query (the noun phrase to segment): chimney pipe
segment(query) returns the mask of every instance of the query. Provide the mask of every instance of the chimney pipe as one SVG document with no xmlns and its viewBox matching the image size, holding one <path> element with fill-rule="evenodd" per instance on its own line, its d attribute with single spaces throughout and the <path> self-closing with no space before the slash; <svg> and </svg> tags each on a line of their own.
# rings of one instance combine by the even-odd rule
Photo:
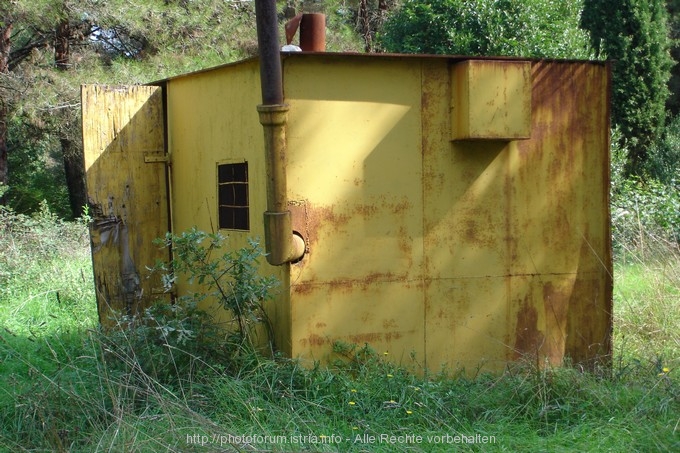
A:
<svg viewBox="0 0 680 453">
<path fill-rule="evenodd" d="M 304 13 L 300 23 L 300 48 L 305 51 L 325 52 L 326 47 L 325 38 L 325 14 L 317 13 Z"/>
<path fill-rule="evenodd" d="M 300 259 L 304 255 L 305 247 L 304 241 L 292 231 L 291 213 L 288 209 L 286 163 L 286 127 L 288 107 L 283 101 L 282 72 L 279 45 L 276 6 L 275 0 L 255 0 L 257 33 L 260 58 L 260 70 L 262 97 L 262 104 L 257 106 L 260 120 L 264 132 L 267 194 L 267 210 L 264 214 L 265 244 L 268 262 L 273 265 L 280 265 Z"/>
</svg>

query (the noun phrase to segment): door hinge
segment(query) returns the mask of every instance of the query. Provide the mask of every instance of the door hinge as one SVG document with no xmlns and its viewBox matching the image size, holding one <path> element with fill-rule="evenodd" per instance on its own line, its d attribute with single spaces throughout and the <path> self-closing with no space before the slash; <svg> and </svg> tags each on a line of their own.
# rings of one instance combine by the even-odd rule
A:
<svg viewBox="0 0 680 453">
<path fill-rule="evenodd" d="M 163 152 L 144 152 L 144 162 L 147 163 L 167 163 L 168 161 L 168 155 Z"/>
</svg>

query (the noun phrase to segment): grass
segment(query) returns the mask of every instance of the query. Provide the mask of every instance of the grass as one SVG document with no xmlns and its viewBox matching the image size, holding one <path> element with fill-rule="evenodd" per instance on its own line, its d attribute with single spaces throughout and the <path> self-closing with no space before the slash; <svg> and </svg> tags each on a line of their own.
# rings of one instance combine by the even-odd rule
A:
<svg viewBox="0 0 680 453">
<path fill-rule="evenodd" d="M 280 358 L 272 361 L 247 352 L 220 364 L 209 361 L 209 352 L 180 361 L 183 350 L 170 348 L 157 354 L 171 357 L 175 370 L 153 373 L 141 363 L 141 351 L 123 347 L 131 336 L 104 337 L 98 334 L 87 237 L 82 224 L 62 224 L 45 211 L 35 219 L 0 212 L 0 276 L 0 451 L 126 451 L 135 452 L 300 451 L 386 452 L 405 451 L 678 451 L 680 447 L 680 389 L 677 375 L 680 368 L 680 252 L 667 246 L 662 254 L 617 261 L 615 280 L 615 353 L 613 369 L 586 374 L 572 367 L 537 369 L 530 363 L 521 363 L 501 375 L 482 374 L 474 378 L 434 373 L 423 377 L 385 362 L 381 354 L 349 345 L 337 345 L 338 361 L 330 368 L 304 369 L 297 362 Z M 475 443 L 454 443 L 469 435 Z"/>
</svg>

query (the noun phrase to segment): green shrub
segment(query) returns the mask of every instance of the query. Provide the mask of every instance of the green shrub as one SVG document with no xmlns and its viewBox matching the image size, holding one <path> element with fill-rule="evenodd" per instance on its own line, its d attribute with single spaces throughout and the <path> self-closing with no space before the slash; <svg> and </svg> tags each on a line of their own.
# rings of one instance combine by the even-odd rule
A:
<svg viewBox="0 0 680 453">
<path fill-rule="evenodd" d="M 517 0 L 439 0 L 435 1 L 405 0 L 401 6 L 390 13 L 379 37 L 382 46 L 389 52 L 467 55 L 504 55 L 555 58 L 588 58 L 592 56 L 587 33 L 578 27 L 582 3 L 546 0 L 521 1 Z"/>
<path fill-rule="evenodd" d="M 629 150 L 625 171 L 627 175 L 643 176 L 653 145 L 661 135 L 665 120 L 665 104 L 668 97 L 667 83 L 670 77 L 670 70 L 674 63 L 669 53 L 668 13 L 662 0 L 618 0 L 612 1 L 584 0 L 581 25 L 590 32 L 590 39 L 598 57 L 607 57 L 615 62 L 612 73 L 611 112 L 612 120 L 619 128 Z"/>
<path fill-rule="evenodd" d="M 115 327 L 100 333 L 96 340 L 102 347 L 109 364 L 114 370 L 125 371 L 138 385 L 150 379 L 165 384 L 174 384 L 182 388 L 187 384 L 194 382 L 199 375 L 214 364 L 227 361 L 229 357 L 223 336 L 209 315 L 196 307 L 195 303 L 181 303 L 169 304 L 165 301 L 156 303 L 135 316 L 120 316 Z"/>
<path fill-rule="evenodd" d="M 6 195 L 8 204 L 17 212 L 30 215 L 40 210 L 42 204 L 47 203 L 51 211 L 55 213 L 61 218 L 67 218 L 72 219 L 72 213 L 70 208 L 62 155 L 61 145 L 56 135 L 44 134 L 44 131 L 36 131 L 25 118 L 10 121 L 8 143 L 9 189 Z M 27 122 L 21 124 L 22 119 Z"/>
<path fill-rule="evenodd" d="M 250 239 L 249 246 L 236 250 L 223 252 L 227 238 L 218 233 L 209 234 L 193 228 L 179 235 L 168 233 L 165 238 L 156 241 L 157 245 L 172 248 L 174 258 L 169 263 L 157 262 L 153 270 L 163 273 L 162 280 L 168 292 L 173 290 L 177 279 L 184 278 L 190 284 L 198 283 L 200 291 L 183 295 L 170 304 L 161 300 L 141 313 L 132 316 L 122 315 L 116 321 L 116 327 L 103 333 L 101 340 L 109 356 L 130 373 L 138 373 L 143 380 L 148 376 L 161 382 L 182 384 L 191 381 L 201 372 L 214 367 L 225 367 L 232 371 L 237 369 L 239 357 L 243 352 L 252 352 L 257 348 L 254 333 L 260 324 L 269 325 L 261 303 L 270 297 L 272 288 L 278 283 L 273 278 L 258 276 L 258 259 L 264 254 L 257 242 Z M 229 326 L 221 325 L 207 312 L 199 307 L 206 300 L 217 304 L 232 316 L 233 321 Z"/>
<path fill-rule="evenodd" d="M 624 259 L 624 254 L 633 254 L 642 259 L 648 259 L 663 256 L 669 248 L 676 248 L 680 238 L 680 181 L 665 185 L 653 179 L 643 181 L 636 179 L 624 180 L 612 193 L 612 227 L 614 251 Z"/>
<path fill-rule="evenodd" d="M 73 261 L 73 253 L 76 248 L 79 257 L 87 254 L 84 248 L 89 242 L 86 226 L 87 219 L 76 222 L 65 222 L 50 210 L 47 203 L 44 201 L 39 204 L 38 210 L 31 215 L 20 214 L 5 206 L 0 206 L 0 276 L 0 299 L 11 294 L 15 290 L 23 285 L 36 286 L 50 277 L 46 269 L 51 263 L 66 260 Z"/>
<path fill-rule="evenodd" d="M 667 125 L 664 130 L 663 136 L 653 146 L 645 166 L 645 173 L 664 184 L 672 186 L 680 182 L 680 116 L 676 116 Z"/>
<path fill-rule="evenodd" d="M 228 328 L 229 336 L 236 344 L 252 346 L 256 343 L 252 336 L 258 323 L 271 327 L 261 304 L 272 296 L 271 291 L 279 283 L 274 277 L 263 277 L 258 274 L 258 261 L 264 254 L 257 241 L 249 238 L 247 247 L 222 253 L 228 238 L 218 233 L 207 234 L 194 227 L 179 235 L 168 233 L 165 238 L 155 242 L 159 245 L 171 248 L 174 259 L 168 264 L 156 262 L 156 270 L 165 272 L 162 279 L 167 291 L 171 290 L 178 278 L 186 278 L 188 284 L 201 284 L 201 292 L 180 296 L 180 301 L 191 303 L 199 303 L 207 299 L 215 302 L 224 310 L 231 314 L 235 325 Z M 221 253 L 218 257 L 212 256 Z"/>
</svg>

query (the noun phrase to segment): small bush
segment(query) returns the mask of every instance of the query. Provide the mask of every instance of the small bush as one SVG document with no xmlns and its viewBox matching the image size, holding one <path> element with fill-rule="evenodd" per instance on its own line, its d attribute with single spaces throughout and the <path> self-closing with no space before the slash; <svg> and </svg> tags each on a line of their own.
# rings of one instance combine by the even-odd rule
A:
<svg viewBox="0 0 680 453">
<path fill-rule="evenodd" d="M 174 259 L 170 262 L 157 262 L 153 270 L 163 273 L 162 280 L 168 292 L 173 290 L 178 279 L 183 278 L 190 284 L 198 284 L 200 291 L 183 295 L 171 303 L 159 301 L 141 313 L 130 316 L 124 315 L 116 318 L 116 328 L 103 333 L 101 340 L 108 355 L 130 373 L 138 373 L 144 380 L 147 376 L 164 383 L 182 384 L 192 382 L 197 375 L 210 368 L 221 367 L 233 370 L 238 368 L 238 357 L 245 351 L 253 352 L 256 348 L 254 333 L 259 325 L 268 323 L 261 303 L 270 297 L 271 290 L 277 283 L 274 278 L 258 276 L 258 260 L 263 254 L 257 242 L 250 239 L 249 246 L 237 250 L 223 252 L 227 238 L 219 234 L 208 234 L 193 228 L 179 235 L 167 234 L 165 238 L 156 241 L 159 246 L 172 247 Z M 199 307 L 204 301 L 215 302 L 233 317 L 228 325 L 219 325 L 213 316 Z"/>
<path fill-rule="evenodd" d="M 650 177 L 655 179 L 663 184 L 677 187 L 680 182 L 680 115 L 675 117 L 668 123 L 660 140 L 657 141 L 651 149 L 645 167 L 645 171 Z"/>
<path fill-rule="evenodd" d="M 194 382 L 198 376 L 213 364 L 226 362 L 229 357 L 223 336 L 209 315 L 196 307 L 195 303 L 177 303 L 158 302 L 135 316 L 120 316 L 115 327 L 100 334 L 96 342 L 101 345 L 109 364 L 113 369 L 124 371 L 139 382 L 150 379 L 166 384 L 175 384 L 181 387 Z"/>
<path fill-rule="evenodd" d="M 162 279 L 167 291 L 171 290 L 178 278 L 185 278 L 188 284 L 199 284 L 201 292 L 192 293 L 180 297 L 180 302 L 200 304 L 204 300 L 215 301 L 219 307 L 232 315 L 232 325 L 227 328 L 231 340 L 238 345 L 252 347 L 257 342 L 253 337 L 257 325 L 262 324 L 271 329 L 262 304 L 272 296 L 272 289 L 279 283 L 274 277 L 263 277 L 258 274 L 258 261 L 264 254 L 257 241 L 253 239 L 248 239 L 248 246 L 237 250 L 230 250 L 223 253 L 227 238 L 219 233 L 207 234 L 194 227 L 178 236 L 170 233 L 155 243 L 172 249 L 174 259 L 169 263 L 156 263 L 156 271 L 165 272 Z M 221 253 L 218 257 L 212 256 Z"/>
<path fill-rule="evenodd" d="M 634 255 L 642 259 L 654 258 L 665 255 L 667 249 L 676 247 L 680 238 L 680 181 L 666 185 L 654 180 L 643 181 L 634 179 L 623 181 L 617 189 L 612 193 L 612 219 L 613 241 L 614 250 L 621 258 L 625 259 L 625 255 Z"/>
</svg>

